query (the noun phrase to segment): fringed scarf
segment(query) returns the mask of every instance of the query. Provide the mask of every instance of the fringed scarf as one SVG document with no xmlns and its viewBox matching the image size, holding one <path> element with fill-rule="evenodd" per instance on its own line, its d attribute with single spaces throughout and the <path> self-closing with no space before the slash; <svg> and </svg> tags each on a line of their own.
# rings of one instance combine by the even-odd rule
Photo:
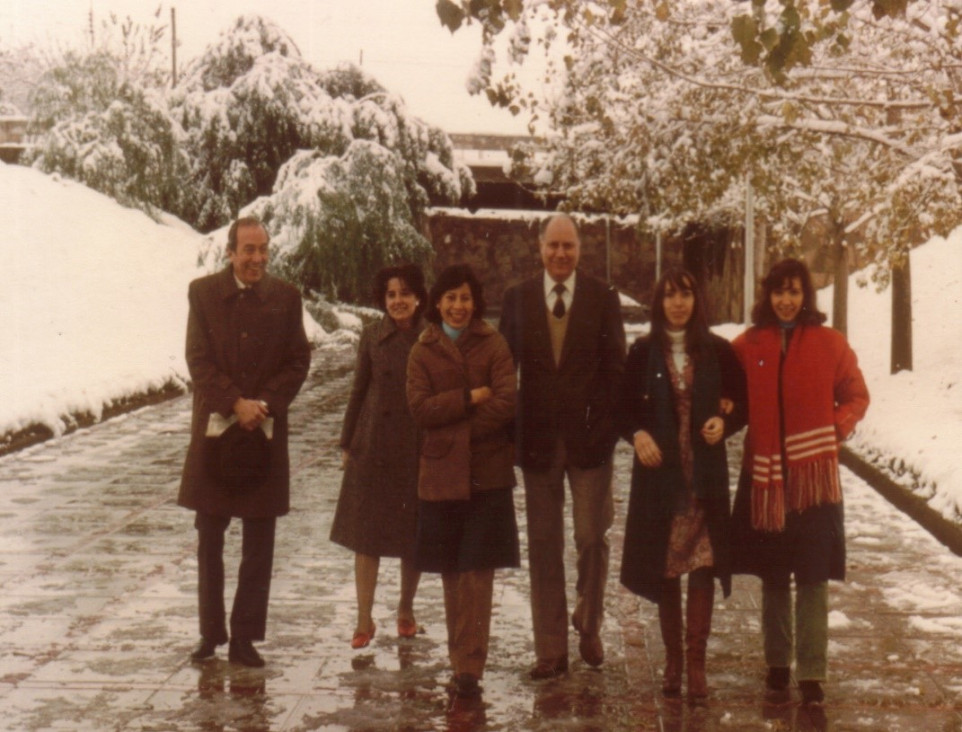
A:
<svg viewBox="0 0 962 732">
<path fill-rule="evenodd" d="M 784 530 L 786 511 L 798 512 L 817 505 L 840 503 L 842 499 L 838 468 L 838 450 L 835 425 L 834 383 L 836 360 L 828 329 L 819 327 L 797 326 L 783 363 L 781 357 L 781 335 L 778 328 L 752 328 L 733 343 L 745 369 L 748 381 L 750 438 L 746 443 L 746 459 L 750 459 L 752 524 L 755 529 L 775 532 Z"/>
</svg>

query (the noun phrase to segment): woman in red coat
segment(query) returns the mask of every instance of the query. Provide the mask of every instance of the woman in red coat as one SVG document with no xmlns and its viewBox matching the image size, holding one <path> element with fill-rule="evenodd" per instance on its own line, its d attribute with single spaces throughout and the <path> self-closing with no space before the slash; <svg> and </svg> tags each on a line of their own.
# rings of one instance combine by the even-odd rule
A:
<svg viewBox="0 0 962 732">
<path fill-rule="evenodd" d="M 733 510 L 733 571 L 758 575 L 763 581 L 762 621 L 769 692 L 786 696 L 794 647 L 797 680 L 805 703 L 822 703 L 827 669 L 828 621 L 827 580 L 844 580 L 845 550 L 842 497 L 838 465 L 839 443 L 850 435 L 866 411 L 870 398 L 855 355 L 842 334 L 822 325 L 826 316 L 817 310 L 810 273 L 802 261 L 787 259 L 773 266 L 763 282 L 763 294 L 751 314 L 754 325 L 732 343 L 746 373 L 749 399 L 749 416 L 742 472 Z M 791 579 L 794 574 L 796 591 L 793 626 Z"/>
</svg>

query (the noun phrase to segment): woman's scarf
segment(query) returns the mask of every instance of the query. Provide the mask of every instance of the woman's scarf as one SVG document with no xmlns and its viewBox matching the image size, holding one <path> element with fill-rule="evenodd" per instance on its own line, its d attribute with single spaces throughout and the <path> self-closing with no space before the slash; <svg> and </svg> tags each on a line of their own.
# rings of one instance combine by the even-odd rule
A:
<svg viewBox="0 0 962 732">
<path fill-rule="evenodd" d="M 756 530 L 783 531 L 787 511 L 801 511 L 821 504 L 839 504 L 842 499 L 838 468 L 838 450 L 835 427 L 833 386 L 835 363 L 829 350 L 821 348 L 822 340 L 815 335 L 817 328 L 797 326 L 782 363 L 780 328 L 754 328 L 738 341 L 736 348 L 748 375 L 752 525 Z"/>
</svg>

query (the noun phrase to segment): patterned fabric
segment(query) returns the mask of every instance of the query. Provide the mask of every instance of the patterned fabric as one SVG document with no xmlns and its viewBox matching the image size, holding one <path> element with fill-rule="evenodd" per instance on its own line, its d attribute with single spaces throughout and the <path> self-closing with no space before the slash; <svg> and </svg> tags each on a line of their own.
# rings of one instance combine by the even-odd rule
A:
<svg viewBox="0 0 962 732">
<path fill-rule="evenodd" d="M 691 419 L 692 409 L 692 387 L 694 379 L 694 371 L 692 361 L 686 357 L 683 370 L 679 371 L 673 358 L 666 353 L 666 361 L 670 373 L 679 432 L 678 436 L 682 470 L 688 502 L 685 511 L 673 517 L 666 559 L 665 577 L 677 577 L 703 567 L 711 567 L 714 562 L 704 508 L 695 495 L 692 485 L 694 462 Z"/>
</svg>

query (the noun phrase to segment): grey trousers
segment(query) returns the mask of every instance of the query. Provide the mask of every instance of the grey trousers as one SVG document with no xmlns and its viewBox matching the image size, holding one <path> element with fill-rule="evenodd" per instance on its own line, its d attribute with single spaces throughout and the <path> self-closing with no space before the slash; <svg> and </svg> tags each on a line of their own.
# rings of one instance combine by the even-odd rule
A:
<svg viewBox="0 0 962 732">
<path fill-rule="evenodd" d="M 603 624 L 604 599 L 610 552 L 607 533 L 613 522 L 612 463 L 590 469 L 580 469 L 568 463 L 563 441 L 559 439 L 549 469 L 542 472 L 523 470 L 525 493 L 532 611 L 535 650 L 538 660 L 555 661 L 568 655 L 568 613 L 564 559 L 564 516 L 565 494 L 564 481 L 567 476 L 571 491 L 575 546 L 577 554 L 577 599 L 572 619 L 585 635 L 598 635 Z"/>
<path fill-rule="evenodd" d="M 796 585 L 794 612 L 793 611 L 790 579 L 763 581 L 762 611 L 765 657 L 768 666 L 791 667 L 794 646 L 797 680 L 825 681 L 827 676 L 828 616 L 828 582 Z"/>
</svg>

